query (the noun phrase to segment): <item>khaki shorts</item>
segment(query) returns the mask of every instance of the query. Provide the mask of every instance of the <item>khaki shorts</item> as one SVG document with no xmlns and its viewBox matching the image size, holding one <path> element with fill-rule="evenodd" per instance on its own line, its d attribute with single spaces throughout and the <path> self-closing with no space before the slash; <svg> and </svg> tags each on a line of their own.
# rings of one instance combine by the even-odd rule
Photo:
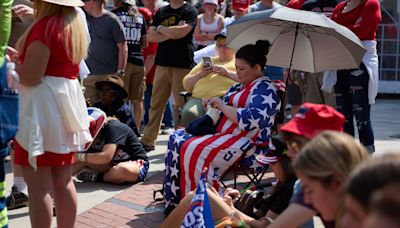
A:
<svg viewBox="0 0 400 228">
<path fill-rule="evenodd" d="M 129 63 L 128 62 L 125 71 L 125 75 L 123 79 L 124 81 L 124 86 L 128 93 L 128 99 L 131 100 L 143 100 L 144 98 L 145 84 L 145 71 L 144 66 L 140 66 L 135 64 Z"/>
</svg>

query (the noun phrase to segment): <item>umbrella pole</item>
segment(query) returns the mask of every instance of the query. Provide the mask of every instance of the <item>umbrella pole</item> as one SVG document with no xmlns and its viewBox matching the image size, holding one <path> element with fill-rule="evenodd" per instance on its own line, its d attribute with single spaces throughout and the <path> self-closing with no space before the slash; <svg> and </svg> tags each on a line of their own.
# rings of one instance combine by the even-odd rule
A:
<svg viewBox="0 0 400 228">
<path fill-rule="evenodd" d="M 291 57 L 288 71 L 288 75 L 285 82 L 285 88 L 286 88 L 284 93 L 283 94 L 283 98 L 284 100 L 282 106 L 281 104 L 281 108 L 280 112 L 282 113 L 282 115 L 281 123 L 284 123 L 285 119 L 285 108 L 287 99 L 285 99 L 286 97 L 286 93 L 289 80 L 291 73 L 292 63 L 294 55 L 295 47 L 297 39 L 299 27 L 299 23 L 296 23 L 295 35 L 294 39 L 294 43 L 292 51 L 292 53 Z"/>
</svg>

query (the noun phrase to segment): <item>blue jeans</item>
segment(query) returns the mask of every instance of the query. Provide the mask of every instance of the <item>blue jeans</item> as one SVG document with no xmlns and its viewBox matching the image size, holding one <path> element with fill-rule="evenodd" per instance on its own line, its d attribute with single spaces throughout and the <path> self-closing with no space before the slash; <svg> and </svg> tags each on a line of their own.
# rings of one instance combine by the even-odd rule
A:
<svg viewBox="0 0 400 228">
<path fill-rule="evenodd" d="M 8 89 L 6 77 L 6 60 L 3 65 L 0 69 L 0 197 L 0 221 L 1 227 L 7 227 L 7 214 L 5 192 L 5 178 L 4 163 L 4 159 L 8 154 L 8 149 L 7 144 L 14 136 L 17 130 L 18 124 L 18 95 L 8 93 L 7 89 Z"/>
<path fill-rule="evenodd" d="M 368 89 L 369 75 L 364 63 L 358 69 L 346 70 L 341 70 L 337 72 L 337 82 L 335 86 L 335 93 L 337 106 L 337 110 L 345 116 L 346 120 L 344 127 L 345 132 L 353 136 L 355 134 L 353 117 L 355 117 L 360 141 L 368 150 L 370 152 L 374 152 L 374 135 L 370 118 L 370 112 L 371 106 L 368 99 Z"/>
<path fill-rule="evenodd" d="M 150 104 L 152 93 L 153 84 L 147 84 L 146 86 L 146 90 L 144 96 L 144 109 L 145 111 L 143 120 L 145 125 L 149 122 L 148 121 L 149 117 L 148 112 L 150 108 Z M 172 106 L 170 102 L 168 100 L 168 102 L 165 109 L 162 122 L 163 122 L 166 128 L 172 128 L 174 127 L 173 112 Z"/>
</svg>

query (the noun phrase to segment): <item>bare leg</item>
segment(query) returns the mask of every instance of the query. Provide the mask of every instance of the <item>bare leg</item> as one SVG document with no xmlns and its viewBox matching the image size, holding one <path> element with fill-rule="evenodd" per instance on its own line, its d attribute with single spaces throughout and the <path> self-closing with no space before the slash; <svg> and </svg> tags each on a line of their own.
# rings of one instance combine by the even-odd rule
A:
<svg viewBox="0 0 400 228">
<path fill-rule="evenodd" d="M 132 161 L 128 161 L 126 162 L 122 162 L 114 166 L 110 169 L 104 174 L 103 179 L 104 181 L 109 183 L 120 184 L 126 182 L 135 182 L 138 180 L 140 172 L 140 168 L 139 164 L 135 163 Z"/>
<path fill-rule="evenodd" d="M 35 173 L 32 167 L 28 166 L 20 166 L 25 180 L 27 182 L 29 195 L 29 211 L 32 228 L 50 228 L 52 219 L 52 200 L 50 194 L 52 191 L 52 179 L 51 167 L 38 167 Z"/>
<path fill-rule="evenodd" d="M 143 111 L 144 109 L 143 104 L 143 100 L 132 100 L 133 109 L 135 117 L 135 121 L 134 119 L 137 128 L 139 129 L 140 128 L 143 115 Z"/>
<path fill-rule="evenodd" d="M 193 197 L 193 192 L 189 192 L 184 198 L 165 220 L 161 226 L 161 228 L 167 228 L 180 227 L 181 224 L 186 214 L 189 209 L 190 204 Z M 207 192 L 209 197 L 212 214 L 214 220 L 218 220 L 227 216 L 231 214 L 232 210 L 223 200 L 223 199 L 207 188 Z"/>
<path fill-rule="evenodd" d="M 54 197 L 57 216 L 57 228 L 72 228 L 74 227 L 77 211 L 77 195 L 75 187 L 71 177 L 71 168 L 69 164 L 64 166 L 60 166 L 52 167 L 52 176 L 54 193 Z"/>
</svg>

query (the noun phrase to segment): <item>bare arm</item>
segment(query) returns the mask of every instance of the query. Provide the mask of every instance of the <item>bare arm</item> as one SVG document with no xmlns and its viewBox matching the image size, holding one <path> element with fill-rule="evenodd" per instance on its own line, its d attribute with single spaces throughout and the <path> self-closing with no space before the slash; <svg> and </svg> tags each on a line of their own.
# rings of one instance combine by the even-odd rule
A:
<svg viewBox="0 0 400 228">
<path fill-rule="evenodd" d="M 16 69 L 19 75 L 20 79 L 20 83 L 26 86 L 34 86 L 40 83 L 43 76 L 44 76 L 47 66 L 50 55 L 50 51 L 48 47 L 42 43 L 38 41 L 33 41 L 27 48 L 25 52 L 25 62 L 21 65 L 17 65 Z"/>
<path fill-rule="evenodd" d="M 149 28 L 147 35 L 148 33 L 148 39 L 150 42 L 154 42 L 159 43 L 163 42 L 169 39 L 168 37 L 163 34 L 160 33 L 156 31 L 156 27 L 152 26 L 151 25 L 150 30 Z"/>
<path fill-rule="evenodd" d="M 212 67 L 207 67 L 207 68 L 201 63 L 197 65 L 189 72 L 189 74 L 184 77 L 183 81 L 183 85 L 186 91 L 191 92 L 192 92 L 193 89 L 196 83 L 202 78 L 206 76 L 211 73 L 212 73 Z"/>
<path fill-rule="evenodd" d="M 143 48 L 141 49 L 148 47 L 148 39 L 147 35 L 142 35 L 141 37 L 140 44 L 140 48 Z"/>
<path fill-rule="evenodd" d="M 164 35 L 170 39 L 180 39 L 184 37 L 191 31 L 192 27 L 192 26 L 183 22 L 183 24 L 181 25 L 167 27 L 161 26 L 158 32 Z"/>
<path fill-rule="evenodd" d="M 86 162 L 90 164 L 102 165 L 110 163 L 117 149 L 117 144 L 106 144 L 102 147 L 102 151 L 101 152 L 93 153 L 87 153 L 87 158 Z"/>
<path fill-rule="evenodd" d="M 293 203 L 284 211 L 279 215 L 269 227 L 270 228 L 279 228 L 283 227 L 288 228 L 295 228 L 300 226 L 307 222 L 308 220 L 312 219 L 315 214 L 316 216 L 316 212 L 313 210 L 295 203 Z"/>
<path fill-rule="evenodd" d="M 233 122 L 237 124 L 238 123 L 237 114 L 237 109 L 238 108 L 227 105 L 219 98 L 211 98 L 207 101 L 212 105 L 219 110 L 229 119 Z M 207 99 L 203 99 L 206 100 L 207 100 Z"/>
<path fill-rule="evenodd" d="M 147 74 L 151 69 L 153 67 L 155 60 L 155 56 L 157 55 L 153 54 L 152 55 L 148 55 L 145 61 L 145 64 L 146 76 Z"/>
<path fill-rule="evenodd" d="M 127 55 L 128 49 L 126 41 L 125 41 L 117 44 L 118 50 L 119 50 L 118 55 L 118 70 L 124 70 L 126 66 L 127 60 Z"/>
</svg>

